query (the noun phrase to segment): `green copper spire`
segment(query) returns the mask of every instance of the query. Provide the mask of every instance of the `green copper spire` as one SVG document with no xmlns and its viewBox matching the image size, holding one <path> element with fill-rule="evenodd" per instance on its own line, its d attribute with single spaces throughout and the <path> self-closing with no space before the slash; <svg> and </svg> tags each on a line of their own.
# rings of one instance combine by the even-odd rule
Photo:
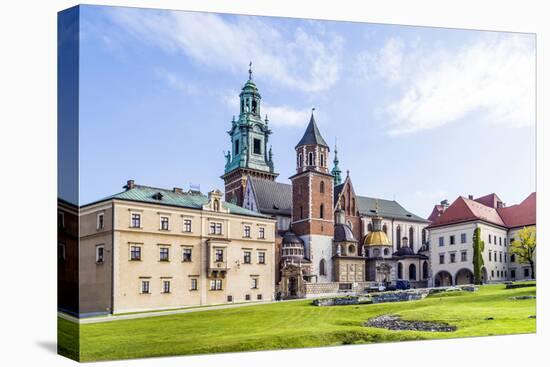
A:
<svg viewBox="0 0 550 367">
<path fill-rule="evenodd" d="M 262 121 L 261 112 L 261 96 L 257 87 L 253 79 L 252 62 L 249 63 L 248 78 L 239 95 L 240 101 L 240 112 L 237 119 L 233 118 L 231 128 L 228 132 L 231 138 L 232 149 L 225 154 L 226 161 L 225 168 L 225 174 L 231 172 L 240 168 L 266 172 L 267 173 L 274 173 L 272 154 L 268 148 L 269 136 L 272 133 L 269 127 L 267 116 Z"/>
<path fill-rule="evenodd" d="M 334 166 L 331 172 L 334 178 L 334 185 L 340 185 L 342 181 L 341 176 L 341 171 L 339 167 L 339 162 L 337 154 L 338 154 L 337 147 L 335 143 L 334 160 L 333 159 Z"/>
</svg>

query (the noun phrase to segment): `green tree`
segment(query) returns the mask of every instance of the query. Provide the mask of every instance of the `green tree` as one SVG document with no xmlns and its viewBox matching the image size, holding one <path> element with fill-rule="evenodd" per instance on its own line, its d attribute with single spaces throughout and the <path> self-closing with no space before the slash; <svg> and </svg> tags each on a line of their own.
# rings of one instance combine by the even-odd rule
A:
<svg viewBox="0 0 550 367">
<path fill-rule="evenodd" d="M 518 239 L 510 243 L 510 253 L 515 255 L 517 257 L 517 261 L 521 264 L 529 264 L 531 268 L 531 275 L 532 279 L 535 279 L 535 261 L 536 239 L 536 232 L 535 227 L 525 227 L 518 232 Z"/>
<path fill-rule="evenodd" d="M 482 269 L 484 262 L 482 254 L 484 250 L 485 246 L 484 241 L 481 240 L 481 228 L 476 228 L 474 232 L 473 241 L 473 260 L 474 280 L 474 284 L 478 285 L 482 284 Z"/>
</svg>

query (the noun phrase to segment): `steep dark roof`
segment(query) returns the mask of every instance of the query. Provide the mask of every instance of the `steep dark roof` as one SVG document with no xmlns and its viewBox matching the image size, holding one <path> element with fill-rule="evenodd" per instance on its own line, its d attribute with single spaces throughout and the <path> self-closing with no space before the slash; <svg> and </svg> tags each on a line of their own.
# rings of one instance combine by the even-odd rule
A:
<svg viewBox="0 0 550 367">
<path fill-rule="evenodd" d="M 303 240 L 302 240 L 292 232 L 291 231 L 287 231 L 284 235 L 282 240 L 283 244 L 298 244 L 303 245 Z"/>
<path fill-rule="evenodd" d="M 312 113 L 310 121 L 302 138 L 296 146 L 297 147 L 304 145 L 320 145 L 325 147 L 328 149 L 330 148 L 321 135 L 314 118 Z"/>
<path fill-rule="evenodd" d="M 279 183 L 274 181 L 252 177 L 249 177 L 249 181 L 252 186 L 259 212 L 265 214 L 291 216 L 292 187 L 290 184 Z"/>
<path fill-rule="evenodd" d="M 410 221 L 414 221 L 428 223 L 426 219 L 420 217 L 408 211 L 397 202 L 389 200 L 368 197 L 356 196 L 357 199 L 358 209 L 361 214 L 371 216 L 375 215 L 375 209 L 378 202 L 378 213 L 381 217 L 389 219 L 398 219 Z"/>
<path fill-rule="evenodd" d="M 334 241 L 337 242 L 357 242 L 357 241 L 354 237 L 352 232 L 348 225 L 344 224 L 336 224 L 334 228 Z"/>
</svg>

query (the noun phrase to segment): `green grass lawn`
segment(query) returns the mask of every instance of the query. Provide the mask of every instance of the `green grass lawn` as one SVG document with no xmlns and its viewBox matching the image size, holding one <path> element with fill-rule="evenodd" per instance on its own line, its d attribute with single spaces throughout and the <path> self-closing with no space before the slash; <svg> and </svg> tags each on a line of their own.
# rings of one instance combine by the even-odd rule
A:
<svg viewBox="0 0 550 367">
<path fill-rule="evenodd" d="M 77 325 L 59 318 L 58 340 L 60 353 L 74 358 L 80 349 L 80 361 L 91 361 L 162 356 L 324 346 L 350 344 L 510 334 L 531 333 L 536 332 L 536 320 L 527 317 L 536 314 L 536 300 L 510 300 L 511 296 L 535 295 L 536 287 L 506 290 L 503 285 L 488 285 L 475 292 L 457 292 L 433 295 L 421 301 L 416 301 L 370 305 L 318 307 L 311 304 L 311 300 L 260 305 L 229 309 L 90 324 Z M 362 327 L 362 323 L 368 319 L 383 314 L 397 314 L 406 320 L 438 321 L 456 325 L 458 329 L 454 332 L 437 332 L 391 331 L 383 329 Z M 80 332 L 80 345 L 73 339 Z M 485 320 L 491 316 L 494 320 Z"/>
</svg>

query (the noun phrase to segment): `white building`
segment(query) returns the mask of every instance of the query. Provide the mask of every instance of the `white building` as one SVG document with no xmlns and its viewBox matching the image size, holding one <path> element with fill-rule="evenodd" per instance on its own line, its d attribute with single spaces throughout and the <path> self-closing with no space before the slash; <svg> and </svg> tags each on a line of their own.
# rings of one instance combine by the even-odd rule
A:
<svg viewBox="0 0 550 367">
<path fill-rule="evenodd" d="M 433 222 L 428 226 L 430 242 L 430 258 L 432 273 L 431 285 L 438 286 L 473 283 L 473 235 L 476 228 L 480 228 L 481 238 L 485 244 L 483 255 L 484 265 L 482 269 L 482 276 L 483 282 L 498 282 L 512 280 L 530 279 L 532 276 L 529 264 L 520 264 L 514 256 L 510 254 L 510 243 L 516 239 L 518 231 L 525 227 L 536 226 L 536 193 L 532 193 L 524 201 L 519 204 L 507 207 L 495 193 L 475 199 L 471 197 L 459 197 L 450 206 L 440 205 L 435 207 L 431 217 Z"/>
</svg>

